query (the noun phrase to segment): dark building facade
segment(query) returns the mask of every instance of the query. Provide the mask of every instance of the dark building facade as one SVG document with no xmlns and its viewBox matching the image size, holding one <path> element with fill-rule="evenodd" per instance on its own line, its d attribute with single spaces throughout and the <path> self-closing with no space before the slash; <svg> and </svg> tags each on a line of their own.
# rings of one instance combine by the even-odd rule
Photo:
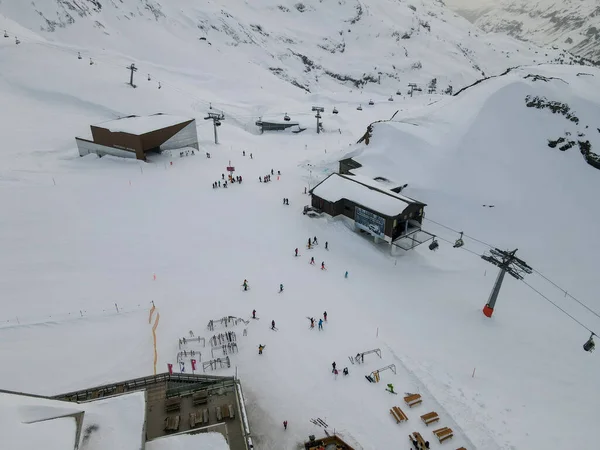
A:
<svg viewBox="0 0 600 450">
<path fill-rule="evenodd" d="M 420 229 L 423 219 L 425 204 L 377 186 L 376 181 L 350 175 L 343 175 L 334 173 L 310 190 L 312 206 L 333 217 L 342 215 L 354 221 L 355 227 L 381 239 L 391 242 L 403 236 Z"/>
</svg>

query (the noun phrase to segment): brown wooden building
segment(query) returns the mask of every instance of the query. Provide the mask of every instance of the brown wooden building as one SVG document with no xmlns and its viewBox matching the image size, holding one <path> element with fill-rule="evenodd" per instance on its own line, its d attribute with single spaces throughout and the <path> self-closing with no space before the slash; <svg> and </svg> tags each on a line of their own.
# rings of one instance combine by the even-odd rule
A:
<svg viewBox="0 0 600 450">
<path fill-rule="evenodd" d="M 109 155 L 146 160 L 146 155 L 150 153 L 159 153 L 165 150 L 171 150 L 183 148 L 193 148 L 198 149 L 198 140 L 195 119 L 167 115 L 159 113 L 154 115 L 142 117 L 138 116 L 130 116 L 91 126 L 92 140 L 80 138 L 76 138 L 80 156 L 93 153 L 99 156 Z"/>
<path fill-rule="evenodd" d="M 334 173 L 310 190 L 312 206 L 333 217 L 341 215 L 353 220 L 356 228 L 391 243 L 399 238 L 420 230 L 423 218 L 425 204 L 387 189 L 374 180 L 367 177 L 355 175 L 345 175 Z"/>
</svg>

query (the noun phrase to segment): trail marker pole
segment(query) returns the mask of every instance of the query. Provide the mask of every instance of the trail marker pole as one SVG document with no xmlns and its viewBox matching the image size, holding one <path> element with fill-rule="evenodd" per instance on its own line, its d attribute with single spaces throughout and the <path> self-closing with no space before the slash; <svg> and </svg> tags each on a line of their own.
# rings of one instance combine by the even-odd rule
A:
<svg viewBox="0 0 600 450">
<path fill-rule="evenodd" d="M 474 378 L 476 368 L 473 369 L 472 378 Z"/>
<path fill-rule="evenodd" d="M 378 337 L 379 326 L 378 328 L 377 326 L 376 337 Z"/>
<path fill-rule="evenodd" d="M 115 303 L 115 307 L 118 314 L 119 313 L 119 309 L 118 308 L 117 303 Z"/>
</svg>

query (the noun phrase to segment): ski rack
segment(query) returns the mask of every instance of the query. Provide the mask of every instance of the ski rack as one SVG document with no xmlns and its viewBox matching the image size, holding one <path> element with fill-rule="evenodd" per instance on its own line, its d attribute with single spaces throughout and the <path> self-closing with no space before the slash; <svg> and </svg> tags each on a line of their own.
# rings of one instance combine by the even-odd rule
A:
<svg viewBox="0 0 600 450">
<path fill-rule="evenodd" d="M 209 366 L 211 370 L 216 370 L 216 369 L 225 367 L 230 368 L 230 361 L 229 356 L 224 357 L 226 358 L 218 358 L 205 362 L 202 363 L 203 369 L 204 373 Z"/>
<path fill-rule="evenodd" d="M 241 322 L 248 326 L 249 322 L 243 319 L 233 316 L 226 316 L 221 318 L 208 320 L 207 329 L 213 332 L 215 324 L 220 324 L 227 328 L 227 327 L 232 326 L 237 326 Z"/>
<path fill-rule="evenodd" d="M 360 352 L 358 353 L 362 356 L 373 353 L 377 354 L 381 359 L 382 357 L 381 350 L 378 348 L 370 350 L 364 352 Z M 360 363 L 355 357 L 351 356 L 348 357 L 352 364 L 355 364 L 355 360 L 358 363 Z"/>
<path fill-rule="evenodd" d="M 225 344 L 221 345 L 221 347 L 215 347 L 211 348 L 211 355 L 214 359 L 215 357 L 215 351 L 220 352 L 222 352 L 223 355 L 227 355 L 229 353 L 234 353 L 239 351 L 238 347 L 236 342 L 232 342 Z"/>
<path fill-rule="evenodd" d="M 197 342 L 198 343 L 200 343 L 204 348 L 206 345 L 206 341 L 204 337 L 197 336 L 199 337 L 193 337 L 189 338 L 183 337 L 179 339 L 179 350 L 182 350 L 182 346 L 187 346 Z"/>
<path fill-rule="evenodd" d="M 392 365 L 389 365 L 371 372 L 370 376 L 374 381 L 375 382 L 379 382 L 380 378 L 379 373 L 386 370 L 391 370 L 395 375 L 396 373 L 396 368 L 395 364 L 390 364 Z"/>
<path fill-rule="evenodd" d="M 183 361 L 184 358 L 188 357 L 193 358 L 197 358 L 197 361 L 200 362 L 202 358 L 201 353 L 202 352 L 191 350 L 188 351 L 184 350 L 183 351 L 179 351 L 177 354 L 177 362 Z"/>
</svg>

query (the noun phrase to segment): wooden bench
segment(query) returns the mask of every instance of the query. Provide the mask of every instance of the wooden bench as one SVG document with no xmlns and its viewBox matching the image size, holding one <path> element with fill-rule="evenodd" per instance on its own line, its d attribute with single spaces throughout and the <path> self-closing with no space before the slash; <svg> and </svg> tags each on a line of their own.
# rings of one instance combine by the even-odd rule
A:
<svg viewBox="0 0 600 450">
<path fill-rule="evenodd" d="M 419 394 L 415 394 L 404 397 L 404 399 L 405 403 L 411 408 L 421 403 L 422 403 L 421 395 Z"/>
<path fill-rule="evenodd" d="M 227 408 L 229 413 L 229 417 L 230 419 L 234 419 L 235 417 L 235 411 L 233 405 L 229 404 Z"/>
<path fill-rule="evenodd" d="M 220 406 L 216 406 L 215 408 L 217 420 L 220 421 L 223 419 L 221 408 Z"/>
<path fill-rule="evenodd" d="M 167 432 L 173 432 L 178 431 L 180 422 L 180 416 L 178 415 L 174 416 L 165 418 L 164 424 L 164 430 Z"/>
<path fill-rule="evenodd" d="M 192 402 L 194 406 L 200 405 L 209 403 L 208 402 L 208 392 L 205 390 L 193 394 L 192 398 Z"/>
<path fill-rule="evenodd" d="M 205 408 L 202 412 L 203 419 L 203 423 L 208 424 L 210 420 L 209 416 L 209 412 L 208 408 Z"/>
<path fill-rule="evenodd" d="M 413 432 L 412 435 L 409 435 L 409 438 L 412 444 L 413 440 L 417 442 L 418 447 L 419 448 L 415 450 L 426 450 L 427 448 L 425 442 L 425 441 L 419 432 Z"/>
<path fill-rule="evenodd" d="M 434 435 L 435 434 L 441 444 L 444 441 L 453 437 L 453 432 L 450 428 L 446 427 L 441 428 L 436 430 L 433 430 Z"/>
<path fill-rule="evenodd" d="M 395 406 L 390 409 L 390 412 L 397 422 L 398 423 L 400 423 L 408 420 L 408 418 L 405 414 L 399 407 Z"/>
<path fill-rule="evenodd" d="M 437 413 L 435 412 L 431 412 L 420 416 L 423 421 L 427 426 L 432 423 L 439 421 L 439 417 Z"/>
<path fill-rule="evenodd" d="M 179 397 L 173 397 L 175 398 L 166 399 L 165 402 L 165 408 L 166 412 L 170 412 L 180 410 L 181 402 L 181 398 Z"/>
<path fill-rule="evenodd" d="M 459 450 L 468 450 L 464 447 L 460 447 L 462 448 L 456 449 Z"/>
</svg>

